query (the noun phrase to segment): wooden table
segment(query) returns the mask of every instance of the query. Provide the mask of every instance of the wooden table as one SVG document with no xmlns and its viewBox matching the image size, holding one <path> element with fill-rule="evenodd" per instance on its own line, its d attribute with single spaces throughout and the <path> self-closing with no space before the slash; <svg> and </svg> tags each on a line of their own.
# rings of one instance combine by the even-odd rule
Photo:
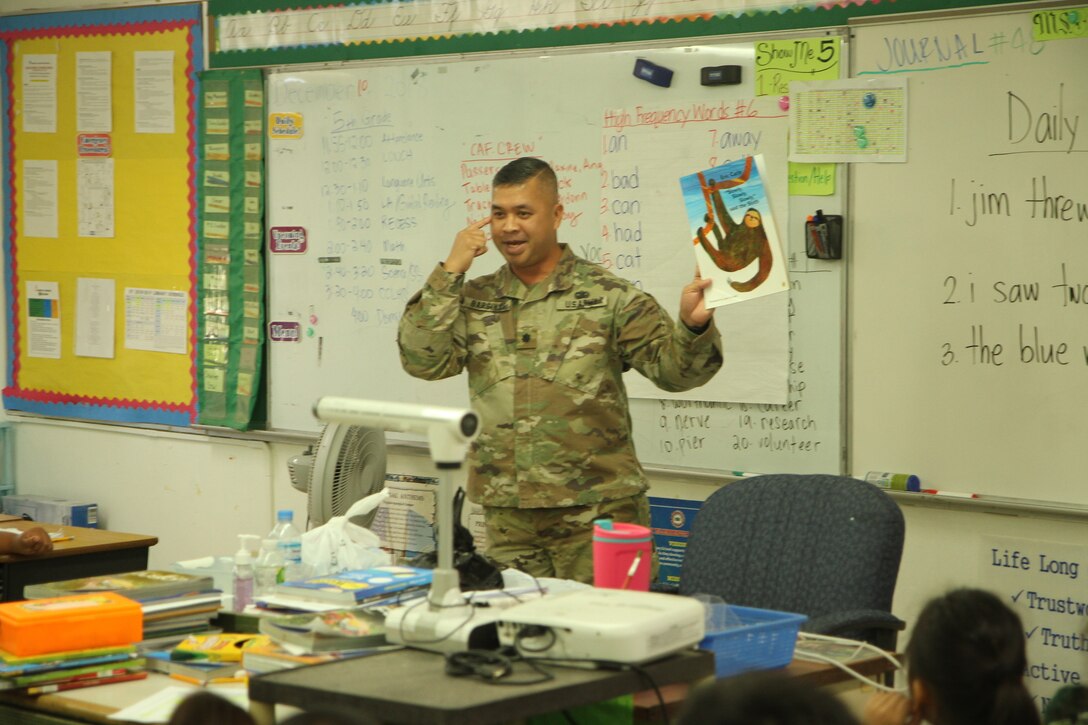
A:
<svg viewBox="0 0 1088 725">
<path fill-rule="evenodd" d="M 850 682 L 850 676 L 838 668 L 831 665 L 804 660 L 795 659 L 782 670 L 788 675 L 821 687 L 841 684 Z M 639 722 L 661 722 L 661 705 L 655 692 L 650 690 L 637 693 L 634 698 L 634 721 Z M 849 662 L 848 666 L 857 673 L 873 679 L 894 671 L 894 665 L 884 657 L 873 655 Z M 664 705 L 671 719 L 677 715 L 693 683 L 677 683 L 660 688 Z"/>
<path fill-rule="evenodd" d="M 48 532 L 61 531 L 73 539 L 56 542 L 51 552 L 34 556 L 0 555 L 0 601 L 22 600 L 24 587 L 30 584 L 72 579 L 81 577 L 143 570 L 147 568 L 149 548 L 158 542 L 157 537 L 144 535 L 35 522 L 18 519 L 0 520 L 0 529 L 16 528 L 22 530 L 39 525 Z"/>
</svg>

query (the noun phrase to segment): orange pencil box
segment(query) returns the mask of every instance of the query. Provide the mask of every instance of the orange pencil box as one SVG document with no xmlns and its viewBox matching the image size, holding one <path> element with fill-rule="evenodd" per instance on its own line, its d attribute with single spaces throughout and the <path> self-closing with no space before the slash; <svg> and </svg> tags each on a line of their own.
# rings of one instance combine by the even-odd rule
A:
<svg viewBox="0 0 1088 725">
<path fill-rule="evenodd" d="M 133 644 L 142 639 L 142 610 L 139 603 L 111 591 L 32 600 L 16 601 L 0 604 L 0 649 L 16 656 L 27 656 L 57 652 Z"/>
</svg>

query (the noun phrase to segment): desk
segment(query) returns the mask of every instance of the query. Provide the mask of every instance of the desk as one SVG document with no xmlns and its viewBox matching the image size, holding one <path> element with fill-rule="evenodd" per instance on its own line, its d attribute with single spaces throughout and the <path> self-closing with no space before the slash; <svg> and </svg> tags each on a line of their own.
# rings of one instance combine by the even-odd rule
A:
<svg viewBox="0 0 1088 725">
<path fill-rule="evenodd" d="M 33 556 L 0 555 L 0 601 L 22 600 L 24 587 L 31 584 L 71 579 L 88 576 L 143 570 L 147 568 L 148 549 L 158 541 L 158 537 L 28 521 L 18 519 L 14 520 L 0 520 L 0 528 L 17 528 L 22 530 L 39 525 L 47 531 L 62 530 L 74 538 L 55 543 L 52 552 Z"/>
<path fill-rule="evenodd" d="M 443 656 L 410 648 L 363 657 L 268 674 L 252 678 L 249 683 L 251 710 L 261 725 L 272 722 L 271 707 L 275 702 L 303 707 L 319 703 L 356 709 L 376 714 L 383 722 L 443 725 L 483 725 L 503 723 L 598 702 L 646 689 L 650 685 L 634 671 L 613 671 L 548 667 L 555 679 L 540 684 L 520 686 L 490 685 L 473 678 L 453 678 L 445 674 Z M 688 650 L 642 667 L 659 686 L 682 682 L 695 682 L 714 675 L 713 653 L 697 650 Z"/>
<path fill-rule="evenodd" d="M 820 687 L 843 684 L 851 681 L 850 676 L 838 668 L 831 665 L 798 659 L 794 659 L 783 671 L 790 676 Z M 649 691 L 643 691 L 636 694 L 634 700 L 634 721 L 661 722 L 660 707 L 656 693 Z M 870 678 L 877 678 L 887 673 L 893 672 L 895 668 L 887 659 L 878 655 L 872 655 L 848 663 L 849 667 L 857 673 Z M 661 694 L 670 718 L 677 715 L 691 687 L 691 683 L 675 683 L 661 688 Z"/>
</svg>

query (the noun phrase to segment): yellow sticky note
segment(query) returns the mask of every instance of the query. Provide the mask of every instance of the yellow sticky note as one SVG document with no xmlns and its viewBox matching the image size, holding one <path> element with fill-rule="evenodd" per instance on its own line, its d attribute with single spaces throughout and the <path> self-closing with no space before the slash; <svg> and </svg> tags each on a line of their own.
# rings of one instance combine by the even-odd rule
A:
<svg viewBox="0 0 1088 725">
<path fill-rule="evenodd" d="M 1037 12 L 1032 15 L 1033 40 L 1052 40 L 1088 37 L 1088 6 L 1078 8 L 1064 8 Z"/>
<path fill-rule="evenodd" d="M 835 194 L 835 163 L 800 163 L 788 162 L 788 193 L 792 196 L 802 195 L 825 196 Z"/>
<path fill-rule="evenodd" d="M 755 44 L 755 95 L 789 95 L 788 85 L 790 81 L 836 80 L 840 78 L 841 42 L 839 37 L 821 37 L 786 40 L 776 40 L 760 41 Z"/>
</svg>

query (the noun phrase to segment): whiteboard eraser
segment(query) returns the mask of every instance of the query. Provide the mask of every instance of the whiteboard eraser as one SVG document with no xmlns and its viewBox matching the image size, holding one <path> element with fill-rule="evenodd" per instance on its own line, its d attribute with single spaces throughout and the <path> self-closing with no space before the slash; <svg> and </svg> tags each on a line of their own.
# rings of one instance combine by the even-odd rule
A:
<svg viewBox="0 0 1088 725">
<path fill-rule="evenodd" d="M 633 74 L 637 77 L 659 86 L 664 87 L 670 87 L 673 74 L 672 70 L 643 59 L 637 59 Z"/>
<path fill-rule="evenodd" d="M 700 77 L 701 85 L 707 86 L 726 85 L 733 85 L 741 83 L 741 66 L 737 65 L 723 65 L 721 66 L 709 66 L 701 68 Z"/>
</svg>

